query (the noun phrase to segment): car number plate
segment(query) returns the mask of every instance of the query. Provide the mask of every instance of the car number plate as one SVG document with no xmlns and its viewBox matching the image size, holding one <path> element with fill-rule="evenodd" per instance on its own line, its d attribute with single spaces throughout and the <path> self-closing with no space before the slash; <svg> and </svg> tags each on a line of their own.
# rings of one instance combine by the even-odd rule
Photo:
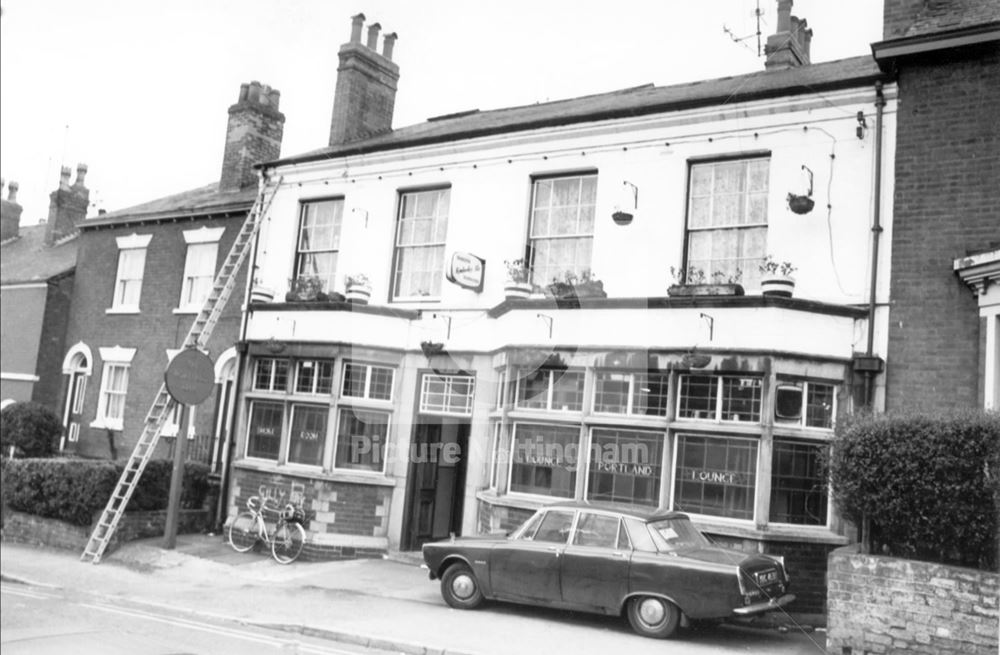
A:
<svg viewBox="0 0 1000 655">
<path fill-rule="evenodd" d="M 778 581 L 779 575 L 777 570 L 769 570 L 767 571 L 758 572 L 756 575 L 758 583 L 762 585 L 773 583 Z"/>
</svg>

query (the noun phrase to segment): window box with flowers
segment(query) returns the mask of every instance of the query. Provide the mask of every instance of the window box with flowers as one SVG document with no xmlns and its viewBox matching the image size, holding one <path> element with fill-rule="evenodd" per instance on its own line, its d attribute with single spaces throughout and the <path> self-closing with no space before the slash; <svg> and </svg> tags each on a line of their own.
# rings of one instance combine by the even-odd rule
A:
<svg viewBox="0 0 1000 655">
<path fill-rule="evenodd" d="M 556 299 L 571 299 L 606 298 L 607 294 L 604 290 L 602 281 L 596 278 L 590 270 L 585 269 L 578 276 L 575 272 L 567 271 L 562 280 L 555 278 L 547 285 L 547 294 Z"/>
<path fill-rule="evenodd" d="M 781 262 L 776 261 L 772 255 L 767 255 L 758 267 L 761 273 L 761 291 L 763 296 L 792 297 L 795 285 L 795 280 L 791 275 L 796 271 L 796 267 L 787 261 Z"/>
<path fill-rule="evenodd" d="M 668 295 L 672 297 L 707 296 L 713 295 L 730 296 L 741 296 L 745 293 L 744 289 L 739 283 L 742 276 L 739 268 L 733 274 L 717 271 L 710 276 L 706 275 L 703 269 L 697 267 L 679 268 L 671 267 L 670 271 L 674 281 L 668 288 Z"/>
<path fill-rule="evenodd" d="M 317 276 L 299 276 L 290 280 L 289 289 L 285 298 L 287 302 L 304 302 L 322 300 L 326 300 L 326 295 L 323 291 L 323 287 L 324 283 L 323 279 Z"/>
</svg>

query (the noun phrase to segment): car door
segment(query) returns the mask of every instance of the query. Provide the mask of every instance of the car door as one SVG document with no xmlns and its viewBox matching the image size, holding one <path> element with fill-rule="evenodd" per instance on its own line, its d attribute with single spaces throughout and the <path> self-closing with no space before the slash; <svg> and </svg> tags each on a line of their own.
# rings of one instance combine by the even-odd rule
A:
<svg viewBox="0 0 1000 655">
<path fill-rule="evenodd" d="M 581 511 L 571 541 L 561 556 L 561 576 L 562 598 L 564 602 L 586 609 L 610 610 L 617 611 L 628 590 L 629 568 L 631 549 L 627 535 L 621 524 L 621 518 L 617 516 Z"/>
<path fill-rule="evenodd" d="M 494 595 L 499 599 L 536 603 L 559 602 L 561 598 L 560 569 L 560 558 L 568 540 L 576 512 L 569 510 L 550 510 L 545 512 L 534 531 L 529 531 L 494 548 L 491 552 L 490 580 Z"/>
</svg>

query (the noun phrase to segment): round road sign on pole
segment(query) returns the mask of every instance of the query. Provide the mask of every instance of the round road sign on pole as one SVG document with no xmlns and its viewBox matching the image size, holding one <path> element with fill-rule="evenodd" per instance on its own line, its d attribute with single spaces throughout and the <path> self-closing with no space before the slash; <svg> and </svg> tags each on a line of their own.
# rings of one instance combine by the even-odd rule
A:
<svg viewBox="0 0 1000 655">
<path fill-rule="evenodd" d="M 172 359 L 165 372 L 165 383 L 168 391 L 175 401 L 187 405 L 198 405 L 208 398 L 212 394 L 215 384 L 214 366 L 211 359 L 205 354 L 195 348 L 187 348 L 179 353 Z"/>
</svg>

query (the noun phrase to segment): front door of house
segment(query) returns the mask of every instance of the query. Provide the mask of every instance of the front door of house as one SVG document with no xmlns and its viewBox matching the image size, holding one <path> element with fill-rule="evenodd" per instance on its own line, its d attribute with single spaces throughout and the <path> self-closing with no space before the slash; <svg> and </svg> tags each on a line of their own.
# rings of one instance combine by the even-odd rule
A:
<svg viewBox="0 0 1000 655">
<path fill-rule="evenodd" d="M 75 370 L 69 375 L 68 380 L 66 407 L 64 417 L 64 431 L 59 450 L 75 449 L 79 436 L 82 420 L 85 390 L 88 376 L 84 370 Z"/>
<path fill-rule="evenodd" d="M 445 417 L 421 416 L 414 430 L 413 444 L 410 451 L 409 496 L 407 517 L 408 527 L 404 542 L 404 548 L 418 549 L 425 543 L 446 538 L 452 533 L 461 532 L 466 463 L 470 423 L 468 419 Z"/>
</svg>

